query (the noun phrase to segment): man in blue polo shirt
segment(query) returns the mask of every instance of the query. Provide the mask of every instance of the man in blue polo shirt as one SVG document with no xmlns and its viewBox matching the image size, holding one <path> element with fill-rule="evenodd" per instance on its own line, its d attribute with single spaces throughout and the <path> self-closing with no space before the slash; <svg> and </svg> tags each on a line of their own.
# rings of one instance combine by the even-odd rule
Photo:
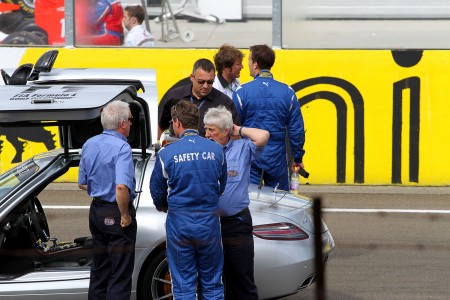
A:
<svg viewBox="0 0 450 300">
<path fill-rule="evenodd" d="M 257 288 L 254 282 L 254 245 L 252 233 L 252 218 L 248 208 L 249 202 L 248 186 L 250 179 L 250 167 L 253 161 L 257 159 L 268 140 L 270 135 L 268 131 L 254 128 L 242 127 L 233 124 L 231 112 L 221 106 L 216 108 L 211 108 L 205 113 L 204 120 L 206 137 L 211 138 L 224 147 L 227 164 L 227 182 L 224 193 L 219 200 L 219 211 L 221 218 L 221 229 L 224 252 L 224 270 L 227 286 L 227 299 L 235 299 L 258 300 Z M 240 136 L 242 139 L 232 140 L 231 136 Z"/>
<path fill-rule="evenodd" d="M 93 241 L 93 261 L 91 266 L 90 281 L 88 299 L 115 299 L 126 300 L 130 299 L 137 227 L 135 216 L 136 212 L 132 202 L 135 196 L 135 183 L 134 168 L 131 148 L 127 141 L 130 130 L 132 117 L 129 104 L 121 101 L 113 101 L 102 110 L 101 121 L 104 131 L 100 134 L 89 139 L 83 146 L 79 169 L 78 183 L 80 188 L 86 190 L 93 199 L 90 207 L 89 220 L 89 225 Z"/>
</svg>

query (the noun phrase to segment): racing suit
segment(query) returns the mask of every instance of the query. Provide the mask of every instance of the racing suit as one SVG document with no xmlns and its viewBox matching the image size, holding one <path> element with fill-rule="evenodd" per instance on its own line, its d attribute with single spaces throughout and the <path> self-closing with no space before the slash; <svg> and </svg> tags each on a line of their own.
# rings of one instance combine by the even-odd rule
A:
<svg viewBox="0 0 450 300">
<path fill-rule="evenodd" d="M 123 11 L 122 6 L 120 1 L 114 0 L 97 0 L 95 8 L 94 35 L 91 39 L 91 43 L 94 45 L 122 45 L 123 39 L 123 27 L 122 23 L 123 17 Z"/>
<path fill-rule="evenodd" d="M 297 98 L 294 91 L 289 86 L 274 79 L 269 70 L 262 70 L 254 79 L 238 88 L 233 95 L 233 101 L 239 114 L 242 126 L 259 128 L 264 129 L 270 132 L 270 138 L 258 160 L 252 164 L 251 173 L 251 183 L 259 184 L 262 177 L 266 186 L 275 187 L 284 190 L 289 190 L 288 167 L 286 151 L 286 129 L 287 131 L 292 155 L 294 162 L 301 163 L 305 151 L 303 147 L 305 139 L 304 126 L 303 119 Z"/>
<path fill-rule="evenodd" d="M 158 153 L 150 181 L 150 189 L 154 204 L 158 210 L 164 210 L 168 207 L 166 224 L 167 254 L 172 283 L 172 288 L 175 299 L 196 299 L 197 273 L 199 278 L 203 299 L 224 299 L 224 290 L 221 278 L 223 266 L 223 252 L 221 243 L 220 222 L 218 214 L 218 207 L 219 197 L 224 191 L 227 178 L 227 166 L 223 148 L 219 144 L 199 136 L 196 130 L 189 129 L 183 132 L 180 140 L 165 146 Z"/>
</svg>

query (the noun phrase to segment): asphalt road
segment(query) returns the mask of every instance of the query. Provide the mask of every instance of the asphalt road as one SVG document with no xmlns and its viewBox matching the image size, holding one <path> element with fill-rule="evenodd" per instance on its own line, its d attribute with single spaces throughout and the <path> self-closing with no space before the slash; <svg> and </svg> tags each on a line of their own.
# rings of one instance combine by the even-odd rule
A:
<svg viewBox="0 0 450 300">
<path fill-rule="evenodd" d="M 448 299 L 450 278 L 450 188 L 423 188 L 413 187 L 409 188 L 389 187 L 358 187 L 302 186 L 302 193 L 313 197 L 320 196 L 324 210 L 323 216 L 336 242 L 336 251 L 327 266 L 325 277 L 326 299 L 358 300 L 363 299 Z M 57 237 L 62 241 L 89 234 L 87 222 L 88 209 L 57 209 L 58 205 L 89 206 L 89 198 L 82 192 L 65 188 L 43 192 L 39 198 L 45 207 L 50 225 L 51 237 Z M 294 295 L 283 298 L 283 300 L 316 299 L 316 284 Z"/>
</svg>

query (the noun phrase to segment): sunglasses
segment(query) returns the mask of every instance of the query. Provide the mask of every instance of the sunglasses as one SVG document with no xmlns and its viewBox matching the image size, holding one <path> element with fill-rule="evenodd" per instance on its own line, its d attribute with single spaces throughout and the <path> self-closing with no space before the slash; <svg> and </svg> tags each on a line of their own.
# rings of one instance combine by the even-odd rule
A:
<svg viewBox="0 0 450 300">
<path fill-rule="evenodd" d="M 206 83 L 209 85 L 212 85 L 214 82 L 214 80 L 204 80 L 196 79 L 194 75 L 194 78 L 198 84 L 203 85 Z"/>
</svg>

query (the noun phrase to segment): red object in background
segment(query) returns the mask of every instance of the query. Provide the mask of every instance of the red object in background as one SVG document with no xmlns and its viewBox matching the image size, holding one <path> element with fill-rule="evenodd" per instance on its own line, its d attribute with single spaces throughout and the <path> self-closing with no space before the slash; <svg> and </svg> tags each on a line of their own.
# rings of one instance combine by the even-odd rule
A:
<svg viewBox="0 0 450 300">
<path fill-rule="evenodd" d="M 13 11 L 20 10 L 20 6 L 17 4 L 4 3 L 0 3 L 0 13 L 10 12 Z"/>
<path fill-rule="evenodd" d="M 75 44 L 80 45 L 92 45 L 92 40 L 93 28 L 92 21 L 94 13 L 94 9 L 93 5 L 95 2 L 88 0 L 75 0 L 75 40 L 76 38 Z"/>
<path fill-rule="evenodd" d="M 65 41 L 64 18 L 64 0 L 35 0 L 35 23 L 42 28 L 47 31 L 48 37 L 49 45 L 64 45 Z"/>
</svg>

